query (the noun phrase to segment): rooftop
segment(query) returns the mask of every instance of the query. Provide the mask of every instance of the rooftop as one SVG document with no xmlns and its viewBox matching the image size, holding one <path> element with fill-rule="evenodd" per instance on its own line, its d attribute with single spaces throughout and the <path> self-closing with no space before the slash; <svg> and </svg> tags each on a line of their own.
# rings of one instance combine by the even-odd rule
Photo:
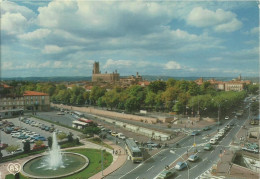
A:
<svg viewBox="0 0 260 179">
<path fill-rule="evenodd" d="M 47 95 L 49 94 L 40 92 L 32 91 L 25 91 L 24 94 L 24 96 L 49 96 Z"/>
</svg>

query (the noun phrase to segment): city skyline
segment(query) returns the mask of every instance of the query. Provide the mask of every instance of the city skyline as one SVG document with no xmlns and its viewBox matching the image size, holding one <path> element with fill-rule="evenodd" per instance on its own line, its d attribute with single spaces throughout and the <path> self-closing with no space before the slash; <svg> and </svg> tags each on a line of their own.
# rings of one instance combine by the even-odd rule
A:
<svg viewBox="0 0 260 179">
<path fill-rule="evenodd" d="M 259 76 L 259 10 L 257 2 L 187 2 L 179 1 L 163 2 L 137 1 L 133 2 L 105 1 L 98 2 L 84 1 L 46 1 L 42 2 L 34 1 L 1 1 L 1 77 L 24 77 L 37 76 L 41 77 L 56 76 L 91 76 L 94 61 L 100 61 L 102 73 L 117 70 L 123 76 L 134 75 L 137 71 L 143 75 L 154 75 L 184 77 L 194 76 L 233 77 L 239 74 L 246 76 Z"/>
</svg>

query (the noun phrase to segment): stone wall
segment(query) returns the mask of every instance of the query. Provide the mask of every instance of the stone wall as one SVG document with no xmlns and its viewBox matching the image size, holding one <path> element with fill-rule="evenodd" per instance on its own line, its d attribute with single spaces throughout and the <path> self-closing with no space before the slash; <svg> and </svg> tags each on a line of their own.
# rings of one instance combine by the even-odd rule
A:
<svg viewBox="0 0 260 179">
<path fill-rule="evenodd" d="M 55 107 L 62 108 L 75 111 L 84 112 L 97 115 L 105 116 L 115 118 L 125 119 L 130 120 L 140 121 L 148 123 L 156 123 L 157 121 L 157 119 L 155 118 L 134 115 L 121 113 L 110 111 L 103 110 L 92 108 L 94 107 L 78 107 L 70 106 L 55 104 L 51 104 L 51 106 Z"/>
</svg>

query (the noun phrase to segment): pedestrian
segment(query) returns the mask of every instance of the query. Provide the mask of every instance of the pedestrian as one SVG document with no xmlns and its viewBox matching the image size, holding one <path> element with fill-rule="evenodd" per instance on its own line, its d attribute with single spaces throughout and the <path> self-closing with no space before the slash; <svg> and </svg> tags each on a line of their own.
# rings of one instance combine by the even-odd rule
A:
<svg viewBox="0 0 260 179">
<path fill-rule="evenodd" d="M 118 151 L 116 149 L 115 153 L 117 156 Z"/>
<path fill-rule="evenodd" d="M 113 155 L 115 152 L 113 148 L 113 150 Z"/>
<path fill-rule="evenodd" d="M 119 155 L 121 155 L 121 149 L 119 149 Z"/>
</svg>

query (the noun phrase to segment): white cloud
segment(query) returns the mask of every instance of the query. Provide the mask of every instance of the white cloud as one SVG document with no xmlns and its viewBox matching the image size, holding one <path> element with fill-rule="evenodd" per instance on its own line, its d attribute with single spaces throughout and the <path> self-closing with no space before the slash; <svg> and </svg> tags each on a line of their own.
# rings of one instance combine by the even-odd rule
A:
<svg viewBox="0 0 260 179">
<path fill-rule="evenodd" d="M 164 65 L 164 69 L 171 70 L 177 69 L 181 69 L 181 65 L 178 63 L 174 61 L 170 61 Z"/>
<path fill-rule="evenodd" d="M 216 12 L 200 7 L 197 7 L 192 9 L 192 10 L 189 14 L 186 20 L 187 24 L 197 27 L 213 27 L 214 30 L 218 32 L 232 32 L 241 28 L 242 26 L 242 22 L 237 19 L 235 14 L 229 11 L 225 11 L 221 9 L 217 9 Z"/>
<path fill-rule="evenodd" d="M 39 29 L 35 30 L 35 31 L 20 35 L 19 36 L 20 39 L 25 40 L 37 40 L 41 39 L 41 40 L 49 35 L 51 31 L 48 29 Z"/>
<path fill-rule="evenodd" d="M 127 60 L 118 60 L 108 59 L 105 64 L 104 66 L 105 70 L 107 68 L 114 67 L 112 68 L 125 67 L 131 67 L 133 65 L 133 61 Z"/>
<path fill-rule="evenodd" d="M 14 35 L 22 33 L 26 27 L 26 23 L 27 21 L 25 17 L 22 14 L 18 13 L 6 13 L 2 15 L 1 20 L 1 29 L 5 31 L 6 31 L 7 34 Z"/>
<path fill-rule="evenodd" d="M 251 29 L 250 32 L 252 34 L 257 34 L 258 36 L 259 32 L 259 27 L 255 27 Z"/>
<path fill-rule="evenodd" d="M 13 2 L 11 2 L 6 0 L 1 2 L 1 12 L 2 14 L 9 13 L 14 13 L 14 14 L 18 13 L 23 15 L 26 19 L 30 19 L 34 17 L 35 17 L 35 13 L 30 9 L 24 6 L 21 6 Z"/>
<path fill-rule="evenodd" d="M 44 50 L 43 48 L 42 53 L 47 54 L 54 54 L 62 52 L 63 49 L 60 47 L 56 45 L 45 45 Z"/>
</svg>

